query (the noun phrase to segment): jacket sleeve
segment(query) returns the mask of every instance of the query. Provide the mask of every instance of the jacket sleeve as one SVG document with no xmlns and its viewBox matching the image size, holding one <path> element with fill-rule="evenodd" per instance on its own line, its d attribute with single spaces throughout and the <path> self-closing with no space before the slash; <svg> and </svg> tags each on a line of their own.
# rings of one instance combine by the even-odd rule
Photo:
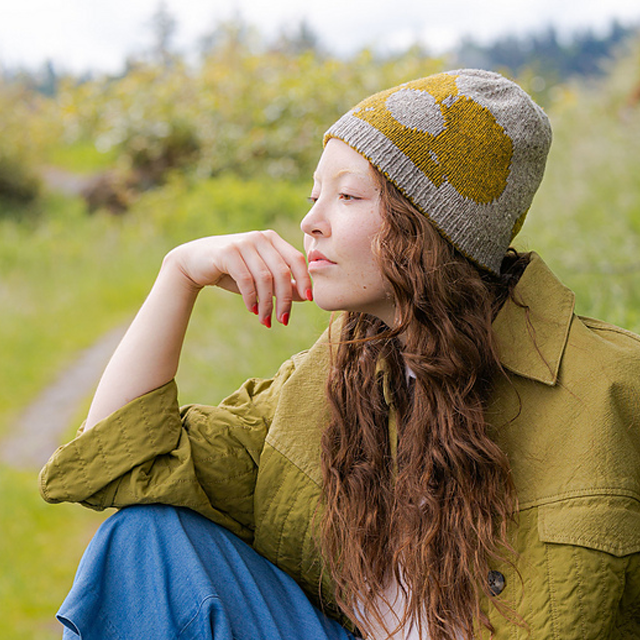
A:
<svg viewBox="0 0 640 640">
<path fill-rule="evenodd" d="M 191 508 L 250 542 L 253 535 L 253 496 L 260 456 L 281 388 L 293 371 L 293 361 L 287 361 L 272 380 L 251 379 L 217 407 L 193 405 L 179 409 L 176 385 L 173 381 L 127 404 L 86 432 L 81 428 L 76 438 L 55 452 L 40 473 L 40 491 L 43 498 L 52 503 L 71 501 L 99 510 L 136 504 L 160 503 Z"/>
</svg>

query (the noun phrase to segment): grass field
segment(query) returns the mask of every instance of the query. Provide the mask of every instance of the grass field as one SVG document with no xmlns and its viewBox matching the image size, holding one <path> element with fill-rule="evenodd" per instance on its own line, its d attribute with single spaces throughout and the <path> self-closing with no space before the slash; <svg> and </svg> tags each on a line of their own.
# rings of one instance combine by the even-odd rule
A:
<svg viewBox="0 0 640 640">
<path fill-rule="evenodd" d="M 0 435 L 8 433 L 20 411 L 79 351 L 130 316 L 145 296 L 164 253 L 173 245 L 201 235 L 268 226 L 277 227 L 290 240 L 300 243 L 296 220 L 305 212 L 308 185 L 242 183 L 229 177 L 194 184 L 177 177 L 161 190 L 145 195 L 128 216 L 86 215 L 79 201 L 49 195 L 42 216 L 19 222 L 12 218 L 0 219 L 0 338 Z M 556 135 L 546 178 L 518 242 L 519 247 L 537 250 L 565 282 L 576 291 L 578 313 L 596 316 L 640 332 L 640 178 L 636 167 L 640 152 L 640 109 L 623 109 L 623 73 L 618 73 L 596 90 L 568 88 L 550 111 Z M 61 634 L 52 616 L 69 588 L 81 552 L 103 516 L 72 505 L 48 506 L 37 495 L 36 470 L 19 471 L 0 464 L 0 637 L 7 640 L 49 640 Z M 284 358 L 308 345 L 320 333 L 328 318 L 310 303 L 296 306 L 289 328 L 263 329 L 235 295 L 209 290 L 201 296 L 188 336 L 179 377 L 182 401 L 216 402 L 249 375 L 270 376 Z"/>
</svg>

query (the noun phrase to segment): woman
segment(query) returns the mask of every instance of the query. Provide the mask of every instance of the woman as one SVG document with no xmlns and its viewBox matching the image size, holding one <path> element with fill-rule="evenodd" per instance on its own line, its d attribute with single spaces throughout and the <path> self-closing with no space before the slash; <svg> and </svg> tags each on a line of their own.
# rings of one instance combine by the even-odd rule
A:
<svg viewBox="0 0 640 640">
<path fill-rule="evenodd" d="M 520 255 L 507 247 L 521 226 L 543 173 L 552 134 L 546 116 L 519 87 L 495 73 L 462 69 L 418 80 L 367 98 L 329 129 L 311 193 L 312 208 L 301 223 L 307 259 L 272 231 L 200 239 L 169 252 L 151 292 L 104 373 L 81 435 L 53 455 L 41 474 L 42 494 L 49 501 L 73 500 L 97 509 L 142 504 L 174 505 L 125 509 L 106 521 L 84 556 L 73 588 L 60 613 L 68 638 L 353 638 L 352 633 L 368 638 L 627 638 L 640 637 L 640 421 L 637 410 L 640 339 L 624 330 L 573 315 L 573 298 L 535 254 Z M 174 377 L 187 324 L 198 292 L 213 284 L 238 293 L 264 325 L 289 321 L 293 301 L 314 300 L 322 309 L 344 312 L 309 351 L 292 357 L 271 380 L 251 380 L 218 407 L 178 407 Z"/>
</svg>

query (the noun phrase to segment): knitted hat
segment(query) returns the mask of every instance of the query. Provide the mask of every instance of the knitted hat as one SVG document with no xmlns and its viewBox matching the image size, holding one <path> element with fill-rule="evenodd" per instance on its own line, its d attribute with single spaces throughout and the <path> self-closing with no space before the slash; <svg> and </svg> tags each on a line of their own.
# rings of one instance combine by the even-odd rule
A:
<svg viewBox="0 0 640 640">
<path fill-rule="evenodd" d="M 497 273 L 510 243 L 520 229 L 542 177 L 551 140 L 551 128 L 546 115 L 519 86 L 496 73 L 466 69 L 443 73 L 406 83 L 367 98 L 337 121 L 325 134 L 324 144 L 331 138 L 341 139 L 371 162 L 408 198 L 461 253 L 485 269 Z"/>
</svg>

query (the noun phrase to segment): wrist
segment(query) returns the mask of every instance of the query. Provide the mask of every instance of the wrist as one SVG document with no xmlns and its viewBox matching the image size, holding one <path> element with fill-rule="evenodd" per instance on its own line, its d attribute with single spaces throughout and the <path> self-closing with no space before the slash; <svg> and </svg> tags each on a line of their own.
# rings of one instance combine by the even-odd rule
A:
<svg viewBox="0 0 640 640">
<path fill-rule="evenodd" d="M 164 304 L 179 308 L 192 309 L 199 293 L 202 288 L 186 275 L 183 269 L 176 263 L 175 259 L 167 256 L 163 261 L 150 294 L 151 298 L 165 300 Z"/>
<path fill-rule="evenodd" d="M 180 246 L 169 252 L 163 259 L 158 276 L 158 280 L 162 280 L 168 283 L 171 287 L 184 290 L 187 294 L 191 294 L 195 297 L 204 287 L 204 285 L 199 284 L 190 276 L 185 268 L 184 264 L 179 252 Z"/>
</svg>

